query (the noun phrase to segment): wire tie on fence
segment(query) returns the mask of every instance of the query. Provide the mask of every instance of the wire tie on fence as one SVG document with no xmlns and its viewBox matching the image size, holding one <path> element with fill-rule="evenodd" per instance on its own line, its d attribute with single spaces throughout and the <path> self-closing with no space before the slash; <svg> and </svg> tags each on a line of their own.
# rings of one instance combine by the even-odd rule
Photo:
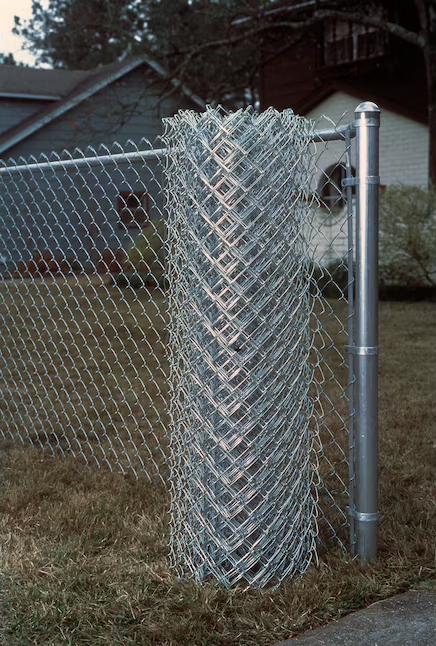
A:
<svg viewBox="0 0 436 646">
<path fill-rule="evenodd" d="M 360 512 L 347 506 L 346 509 L 348 514 L 353 518 L 359 521 L 366 522 L 377 522 L 380 517 L 380 512 Z"/>
<path fill-rule="evenodd" d="M 345 346 L 345 352 L 351 354 L 364 356 L 373 355 L 379 355 L 379 346 L 352 346 Z"/>
</svg>

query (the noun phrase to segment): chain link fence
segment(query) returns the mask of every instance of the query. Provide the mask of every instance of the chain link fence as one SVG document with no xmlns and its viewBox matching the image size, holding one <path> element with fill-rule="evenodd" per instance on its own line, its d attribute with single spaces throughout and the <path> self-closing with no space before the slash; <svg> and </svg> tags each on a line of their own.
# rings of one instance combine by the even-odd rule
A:
<svg viewBox="0 0 436 646">
<path fill-rule="evenodd" d="M 229 586 L 242 581 L 261 586 L 305 570 L 314 557 L 316 545 L 332 540 L 348 547 L 350 527 L 346 506 L 353 507 L 354 475 L 354 431 L 353 356 L 345 354 L 345 346 L 353 344 L 353 187 L 342 188 L 342 181 L 352 176 L 351 128 L 345 124 L 311 124 L 288 111 L 257 114 L 250 110 L 229 114 L 209 109 L 203 116 L 185 112 L 166 122 L 165 150 L 148 142 L 12 162 L 0 166 L 0 320 L 3 342 L 0 354 L 0 431 L 3 437 L 31 444 L 55 454 L 72 455 L 88 464 L 162 481 L 171 495 L 171 559 L 174 566 L 200 580 L 212 576 Z"/>
<path fill-rule="evenodd" d="M 79 157 L 79 153 L 9 166 L 1 172 L 0 221 L 1 253 L 5 261 L 0 290 L 2 338 L 1 361 L 2 434 L 41 447 L 53 453 L 69 453 L 97 466 L 160 478 L 165 478 L 166 455 L 167 363 L 165 358 L 167 298 L 162 280 L 164 269 L 161 249 L 163 244 L 161 184 L 161 163 L 148 142 L 143 141 L 138 149 L 88 150 Z"/>
</svg>

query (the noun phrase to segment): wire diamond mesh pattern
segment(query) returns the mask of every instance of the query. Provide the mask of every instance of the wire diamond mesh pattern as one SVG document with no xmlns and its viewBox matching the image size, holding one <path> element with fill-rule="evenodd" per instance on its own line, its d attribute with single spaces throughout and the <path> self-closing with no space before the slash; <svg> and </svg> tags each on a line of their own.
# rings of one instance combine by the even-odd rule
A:
<svg viewBox="0 0 436 646">
<path fill-rule="evenodd" d="M 311 136 L 308 122 L 289 111 L 280 114 L 271 108 L 260 116 L 247 110 L 228 115 L 210 109 L 202 116 L 187 112 L 167 121 L 165 140 L 170 150 L 171 163 L 167 171 L 170 243 L 170 280 L 171 468 L 172 562 L 199 580 L 212 576 L 229 586 L 241 581 L 261 585 L 306 570 L 315 551 L 316 507 L 313 497 L 314 470 L 311 455 L 314 441 L 313 406 L 308 394 L 312 378 L 310 360 L 310 266 L 305 231 L 312 214 L 308 197 L 313 169 L 309 152 Z"/>
<path fill-rule="evenodd" d="M 71 455 L 91 465 L 162 481 L 170 494 L 172 519 L 171 562 L 181 572 L 202 580 L 211 576 L 228 586 L 241 582 L 262 586 L 304 571 L 318 547 L 332 539 L 343 547 L 349 545 L 347 507 L 353 494 L 353 357 L 343 351 L 353 336 L 353 304 L 352 191 L 340 192 L 341 177 L 352 175 L 350 140 L 311 142 L 315 130 L 343 126 L 329 122 L 311 124 L 289 112 L 268 111 L 260 116 L 249 110 L 230 115 L 211 110 L 204 114 L 182 113 L 166 123 L 167 164 L 160 161 L 164 152 L 146 141 L 111 147 L 0 164 L 0 324 L 3 344 L 0 353 L 0 432 L 3 437 L 44 448 L 53 454 Z"/>
<path fill-rule="evenodd" d="M 145 158 L 152 144 L 141 141 L 141 154 L 131 145 L 124 150 L 117 144 L 112 149 L 90 150 L 39 160 L 39 166 L 14 164 L 1 174 L 0 220 L 1 254 L 5 263 L 4 280 L 0 282 L 0 322 L 3 342 L 0 357 L 2 434 L 63 454 L 68 452 L 88 463 L 163 479 L 166 459 L 166 368 L 164 335 L 166 311 L 164 288 L 155 277 L 157 268 L 164 269 L 158 247 L 150 248 L 151 260 L 145 256 L 143 271 L 152 269 L 144 279 L 148 288 L 137 291 L 131 285 L 123 288 L 118 280 L 125 252 L 141 230 L 137 228 L 135 218 L 159 239 L 162 219 L 159 168 L 156 158 Z M 129 194 L 146 200 L 147 215 L 131 212 L 131 223 L 119 214 L 129 206 Z"/>
<path fill-rule="evenodd" d="M 345 549 L 347 545 L 354 551 L 354 523 L 349 520 L 346 509 L 354 500 L 354 357 L 346 354 L 345 347 L 354 343 L 354 265 L 355 257 L 354 188 L 342 189 L 342 180 L 355 174 L 352 162 L 355 153 L 349 115 L 345 114 L 335 122 L 325 115 L 315 123 L 316 132 L 341 132 L 336 141 L 320 139 L 315 147 L 316 181 L 313 187 L 317 194 L 319 203 L 311 235 L 311 257 L 316 269 L 312 283 L 314 301 L 312 326 L 314 337 L 313 357 L 314 373 L 314 386 L 317 390 L 316 398 L 318 407 L 320 443 L 318 453 L 320 484 L 318 492 L 319 498 L 319 542 L 326 544 L 333 538 Z"/>
</svg>

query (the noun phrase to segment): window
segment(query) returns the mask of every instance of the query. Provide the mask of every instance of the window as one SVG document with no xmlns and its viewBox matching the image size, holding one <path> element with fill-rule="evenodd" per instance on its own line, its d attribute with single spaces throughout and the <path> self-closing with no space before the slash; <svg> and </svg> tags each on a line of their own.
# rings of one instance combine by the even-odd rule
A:
<svg viewBox="0 0 436 646">
<path fill-rule="evenodd" d="M 342 181 L 346 176 L 346 169 L 344 165 L 339 163 L 328 167 L 323 173 L 318 185 L 318 194 L 321 199 L 321 206 L 332 212 L 338 212 L 345 206 L 345 202 L 342 185 Z M 353 177 L 355 173 L 353 167 L 351 170 Z M 355 191 L 355 188 L 353 185 L 352 189 L 353 195 Z"/>
<path fill-rule="evenodd" d="M 138 229 L 146 227 L 149 222 L 149 195 L 145 192 L 133 192 L 125 191 L 119 193 L 118 200 L 118 211 L 120 218 L 120 227 L 130 229 Z"/>
<path fill-rule="evenodd" d="M 386 53 L 387 37 L 385 33 L 374 27 L 334 20 L 326 23 L 324 34 L 324 65 L 328 67 L 350 63 L 357 61 L 380 57 Z"/>
</svg>

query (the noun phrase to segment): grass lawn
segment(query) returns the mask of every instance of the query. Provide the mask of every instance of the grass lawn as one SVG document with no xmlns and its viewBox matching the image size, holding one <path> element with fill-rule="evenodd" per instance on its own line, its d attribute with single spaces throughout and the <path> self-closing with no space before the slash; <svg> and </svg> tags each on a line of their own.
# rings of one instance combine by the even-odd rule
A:
<svg viewBox="0 0 436 646">
<path fill-rule="evenodd" d="M 380 547 L 378 560 L 370 565 L 360 564 L 334 545 L 320 548 L 320 563 L 299 580 L 284 583 L 277 591 L 228 591 L 210 584 L 198 588 L 189 581 L 179 581 L 167 570 L 168 500 L 163 484 L 140 475 L 138 483 L 130 470 L 124 474 L 90 468 L 82 460 L 69 457 L 54 459 L 46 452 L 10 441 L 2 441 L 0 454 L 2 477 L 0 527 L 4 638 L 5 645 L 111 644 L 152 644 L 190 646 L 270 645 L 373 602 L 418 585 L 429 585 L 436 577 L 436 498 L 435 461 L 436 448 L 434 391 L 436 383 L 435 305 L 429 304 L 380 303 Z M 137 333 L 133 321 L 129 321 L 129 344 Z M 127 402 L 132 409 L 143 404 L 134 398 Z M 70 405 L 67 399 L 59 404 L 65 407 Z M 140 458 L 133 454 L 134 465 Z"/>
<path fill-rule="evenodd" d="M 18 435 L 38 446 L 45 446 L 49 453 L 68 453 L 93 466 L 137 474 L 145 468 L 151 479 L 164 469 L 165 455 L 166 362 L 164 339 L 165 318 L 162 293 L 156 290 L 152 296 L 140 297 L 135 290 L 106 287 L 97 274 L 91 281 L 88 277 L 57 280 L 15 281 L 0 282 L 0 333 L 3 339 L 0 385 L 0 427 L 6 435 Z"/>
</svg>

